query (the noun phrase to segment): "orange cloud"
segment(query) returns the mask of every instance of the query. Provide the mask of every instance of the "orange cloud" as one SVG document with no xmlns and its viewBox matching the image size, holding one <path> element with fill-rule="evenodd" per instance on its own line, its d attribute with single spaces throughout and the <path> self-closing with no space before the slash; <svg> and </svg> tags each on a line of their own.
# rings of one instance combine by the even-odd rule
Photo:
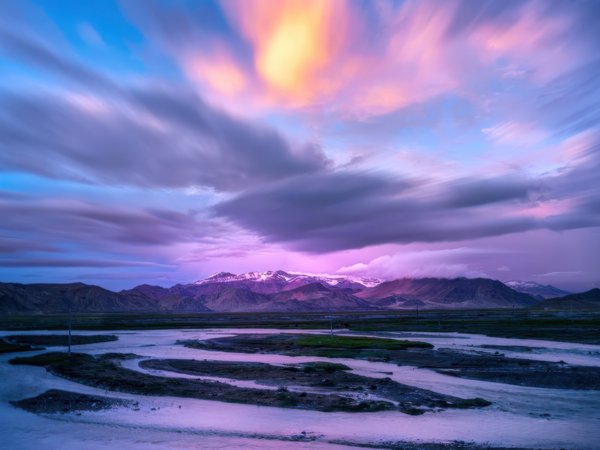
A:
<svg viewBox="0 0 600 450">
<path fill-rule="evenodd" d="M 346 32 L 351 21 L 349 4 L 338 0 L 302 0 L 246 1 L 240 0 L 223 2 L 232 21 L 239 26 L 242 35 L 253 45 L 255 70 L 274 101 L 286 101 L 294 105 L 303 106 L 337 89 L 340 82 L 326 76 L 339 57 L 343 45 L 347 40 Z"/>
<path fill-rule="evenodd" d="M 457 2 L 419 1 L 406 0 L 400 4 L 383 2 L 366 5 L 357 2 L 337 0 L 222 0 L 223 9 L 236 35 L 232 42 L 220 35 L 184 54 L 184 71 L 222 105 L 244 103 L 246 112 L 254 112 L 276 107 L 290 108 L 321 109 L 341 115 L 364 117 L 384 114 L 449 93 L 477 97 L 476 87 L 490 77 L 533 76 L 532 81 L 545 82 L 577 64 L 581 56 L 576 44 L 560 39 L 573 21 L 567 16 L 548 16 L 537 4 L 523 3 L 515 15 L 501 18 L 487 17 L 471 23 L 468 28 L 450 31 L 459 13 Z M 237 56 L 249 50 L 242 60 L 237 60 L 229 50 L 234 48 Z M 208 42 L 209 56 L 200 52 Z"/>
</svg>

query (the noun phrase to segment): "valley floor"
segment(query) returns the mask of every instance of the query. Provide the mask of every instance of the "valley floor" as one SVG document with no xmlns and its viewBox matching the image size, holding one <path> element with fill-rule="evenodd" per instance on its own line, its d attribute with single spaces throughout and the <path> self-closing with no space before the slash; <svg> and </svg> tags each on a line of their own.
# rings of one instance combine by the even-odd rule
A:
<svg viewBox="0 0 600 450">
<path fill-rule="evenodd" d="M 600 345 L 600 311 L 545 311 L 525 309 L 480 309 L 476 310 L 406 310 L 379 312 L 338 312 L 260 313 L 145 314 L 78 314 L 73 316 L 73 328 L 81 330 L 114 330 L 239 328 L 320 329 L 327 329 L 331 326 L 328 317 L 332 315 L 334 328 L 356 331 L 455 332 L 481 334 L 500 337 L 549 340 L 595 344 Z M 0 330 L 65 330 L 68 320 L 67 315 L 6 315 L 0 317 Z"/>
<path fill-rule="evenodd" d="M 140 376 L 169 377 L 174 380 L 202 378 L 209 371 L 219 369 L 221 382 L 242 383 L 246 389 L 265 388 L 260 373 L 266 367 L 249 364 L 296 365 L 319 362 L 348 366 L 350 375 L 342 378 L 346 383 L 365 377 L 382 380 L 388 378 L 395 383 L 436 393 L 445 398 L 481 398 L 491 402 L 490 406 L 467 409 L 441 408 L 415 416 L 396 410 L 361 412 L 330 412 L 235 403 L 155 394 L 145 395 L 83 384 L 50 373 L 42 367 L 8 364 L 11 358 L 34 356 L 46 351 L 33 351 L 0 355 L 0 436 L 0 448 L 23 449 L 53 448 L 70 449 L 88 448 L 93 450 L 108 448 L 148 449 L 187 448 L 293 448 L 305 449 L 370 448 L 441 449 L 516 448 L 566 448 L 593 449 L 600 440 L 600 391 L 594 388 L 590 390 L 534 387 L 452 376 L 427 368 L 369 359 L 272 353 L 253 353 L 185 347 L 180 341 L 203 342 L 208 339 L 226 340 L 233 336 L 289 333 L 290 329 L 229 329 L 195 330 L 114 330 L 104 333 L 85 331 L 77 335 L 117 335 L 118 340 L 77 345 L 73 351 L 93 355 L 134 354 L 140 357 L 123 360 L 122 368 L 139 372 Z M 508 357 L 567 366 L 575 365 L 590 368 L 600 368 L 600 346 L 556 341 L 493 337 L 474 334 L 436 332 L 365 331 L 352 334 L 403 341 L 427 342 L 437 350 L 442 348 L 452 352 L 494 355 L 499 351 Z M 29 403 L 37 415 L 19 408 L 9 402 L 35 397 L 51 389 L 51 397 Z M 19 335 L 55 334 L 48 331 L 19 331 Z M 288 375 L 280 371 L 271 376 L 290 383 Z M 253 370 L 241 377 L 239 369 L 248 363 Z M 193 365 L 178 363 L 174 360 L 197 360 Z M 305 330 L 310 336 L 323 332 Z M 338 330 L 336 337 L 350 332 Z M 53 351 L 64 351 L 65 347 L 54 347 Z M 219 361 L 223 364 L 208 363 L 204 360 Z M 48 408 L 53 402 L 61 408 Z M 4 336 L 17 333 L 0 332 Z"/>
</svg>

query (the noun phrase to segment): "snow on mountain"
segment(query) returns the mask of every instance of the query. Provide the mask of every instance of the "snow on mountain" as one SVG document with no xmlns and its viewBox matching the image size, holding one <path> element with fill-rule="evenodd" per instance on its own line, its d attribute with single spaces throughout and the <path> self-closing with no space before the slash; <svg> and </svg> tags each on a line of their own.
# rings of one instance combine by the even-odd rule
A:
<svg viewBox="0 0 600 450">
<path fill-rule="evenodd" d="M 515 281 L 517 280 L 503 283 L 516 291 L 529 294 L 539 298 L 548 298 L 561 297 L 570 293 L 550 285 L 545 285 L 531 281 Z"/>
<path fill-rule="evenodd" d="M 296 272 L 289 272 L 298 279 L 304 278 L 314 281 L 326 283 L 331 286 L 342 287 L 346 287 L 350 284 L 357 283 L 365 287 L 372 287 L 380 284 L 382 280 L 371 278 L 348 276 L 325 274 L 315 274 Z"/>
<path fill-rule="evenodd" d="M 420 301 L 430 308 L 489 308 L 522 307 L 534 305 L 538 300 L 528 294 L 518 292 L 497 280 L 482 278 L 457 278 L 453 279 L 435 278 L 404 278 L 382 283 L 376 287 L 363 290 L 353 295 L 360 298 L 369 300 L 383 307 L 400 303 L 404 305 L 408 301 Z"/>
<path fill-rule="evenodd" d="M 514 289 L 517 288 L 521 289 L 528 288 L 533 288 L 543 286 L 540 284 L 535 282 L 529 281 L 525 281 L 513 280 L 515 281 L 510 281 L 503 283 L 510 287 Z"/>
<path fill-rule="evenodd" d="M 255 272 L 249 272 L 236 275 L 228 272 L 219 272 L 207 278 L 195 282 L 194 284 L 200 285 L 212 283 L 247 282 L 260 282 L 281 284 L 283 290 L 292 289 L 306 284 L 315 283 L 323 283 L 327 285 L 340 288 L 361 289 L 375 286 L 382 281 L 374 278 L 367 278 L 325 274 L 316 274 L 297 272 L 287 272 L 280 270 L 275 271 Z"/>
</svg>

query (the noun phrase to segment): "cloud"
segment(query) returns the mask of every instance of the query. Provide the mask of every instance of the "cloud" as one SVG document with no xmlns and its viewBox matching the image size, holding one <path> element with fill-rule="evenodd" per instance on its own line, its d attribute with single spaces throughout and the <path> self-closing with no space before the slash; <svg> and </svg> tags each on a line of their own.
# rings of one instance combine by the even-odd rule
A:
<svg viewBox="0 0 600 450">
<path fill-rule="evenodd" d="M 319 170 L 329 164 L 320 148 L 312 144 L 294 145 L 270 128 L 233 117 L 206 104 L 193 93 L 159 88 L 134 89 L 117 98 L 105 98 L 92 95 L 58 94 L 32 95 L 0 94 L 0 104 L 3 111 L 0 115 L 0 171 L 17 170 L 53 178 L 72 179 L 94 183 L 156 187 L 176 187 L 206 186 L 219 190 L 234 191 L 290 176 Z M 16 117 L 28 117 L 27 121 L 15 120 Z"/>
<path fill-rule="evenodd" d="M 353 27 L 353 19 L 348 4 L 339 0 L 324 1 L 314 0 L 303 1 L 293 0 L 273 3 L 237 1 L 223 2 L 226 12 L 232 23 L 239 29 L 240 33 L 253 47 L 254 65 L 258 76 L 275 101 L 289 102 L 293 105 L 302 105 L 312 102 L 338 88 L 336 78 L 326 76 L 332 63 L 337 62 L 337 58 Z M 340 75 L 343 79 L 344 67 L 340 67 Z"/>
<path fill-rule="evenodd" d="M 218 93 L 224 96 L 234 96 L 239 94 L 246 89 L 249 83 L 244 72 L 238 65 L 229 52 L 225 49 L 219 49 L 207 57 L 201 57 L 191 54 L 184 62 L 184 70 L 191 79 L 198 83 L 208 85 Z"/>
<path fill-rule="evenodd" d="M 0 254 L 4 255 L 8 254 L 26 252 L 50 252 L 52 253 L 60 251 L 57 248 L 51 245 L 43 244 L 29 240 L 23 239 L 0 237 Z"/>
<path fill-rule="evenodd" d="M 531 124 L 508 121 L 481 130 L 492 142 L 504 145 L 515 145 L 522 148 L 525 147 L 533 146 L 545 140 L 549 135 L 543 131 L 538 129 Z"/>
<path fill-rule="evenodd" d="M 539 183 L 521 176 L 515 175 L 506 175 L 502 176 L 485 178 L 465 178 L 452 181 L 450 187 L 442 197 L 447 204 L 454 207 L 469 207 L 513 200 L 519 200 L 524 202 L 532 199 L 535 193 L 542 189 Z"/>
<path fill-rule="evenodd" d="M 0 23 L 0 54 L 4 54 L 18 61 L 22 61 L 36 68 L 55 73 L 79 84 L 105 91 L 111 91 L 116 89 L 116 85 L 110 80 L 97 72 L 60 55 L 38 40 L 22 33 L 15 32 L 5 27 Z"/>
<path fill-rule="evenodd" d="M 51 261 L 61 264 L 149 260 L 187 268 L 189 277 L 220 264 L 223 270 L 249 270 L 263 267 L 317 264 L 330 269 L 358 261 L 367 266 L 383 252 L 393 256 L 381 263 L 447 276 L 483 272 L 477 261 L 483 255 L 430 253 L 407 262 L 394 256 L 390 247 L 427 246 L 476 246 L 495 240 L 535 249 L 540 258 L 517 262 L 498 258 L 483 267 L 489 274 L 505 264 L 514 272 L 538 273 L 594 266 L 593 231 L 561 233 L 565 230 L 600 226 L 599 88 L 600 60 L 597 55 L 599 6 L 591 3 L 520 1 L 280 1 L 226 0 L 219 2 L 122 1 L 109 22 L 91 20 L 80 11 L 65 6 L 70 26 L 36 5 L 8 1 L 0 18 L 0 56 L 7 82 L 0 91 L 0 176 L 8 181 L 1 191 L 0 259 L 42 268 L 31 272 L 52 274 Z"/>
<path fill-rule="evenodd" d="M 536 228 L 536 220 L 530 217 L 493 214 L 475 209 L 461 209 L 444 200 L 447 191 L 456 188 L 451 184 L 436 187 L 442 192 L 431 191 L 432 187 L 424 184 L 418 185 L 379 174 L 359 172 L 337 171 L 296 177 L 252 191 L 248 191 L 214 206 L 215 213 L 259 234 L 272 241 L 287 242 L 300 249 L 321 253 L 336 250 L 358 248 L 384 243 L 449 241 L 502 234 Z M 475 204 L 492 204 L 505 199 L 506 194 L 497 195 L 490 190 L 487 198 L 477 198 Z"/>
<path fill-rule="evenodd" d="M 380 278 L 386 280 L 396 279 L 402 277 L 442 277 L 446 278 L 463 277 L 487 277 L 486 273 L 472 264 L 466 263 L 465 259 L 496 254 L 501 251 L 462 247 L 439 250 L 404 251 L 389 255 L 384 255 L 373 259 L 366 263 L 359 263 L 339 268 L 338 273 Z"/>
<path fill-rule="evenodd" d="M 27 259 L 22 258 L 7 260 L 0 259 L 0 267 L 14 268 L 33 267 L 73 268 L 82 267 L 108 268 L 125 267 L 173 267 L 167 265 L 143 261 L 109 260 L 94 259 L 90 260 L 80 259 Z"/>
<path fill-rule="evenodd" d="M 551 82 L 591 60 L 595 51 L 572 29 L 590 30 L 593 26 L 572 8 L 561 2 L 478 3 L 454 1 L 357 2 L 308 0 L 283 0 L 269 3 L 258 0 L 229 0 L 220 3 L 221 9 L 209 8 L 193 20 L 176 7 L 169 9 L 149 2 L 127 5 L 128 12 L 146 33 L 159 43 L 177 63 L 182 71 L 205 93 L 217 93 L 216 100 L 227 103 L 242 99 L 250 111 L 268 108 L 288 108 L 334 112 L 338 115 L 364 117 L 385 114 L 447 94 L 473 98 L 495 83 L 523 81 L 538 86 Z"/>
<path fill-rule="evenodd" d="M 584 272 L 578 271 L 554 271 L 556 272 L 551 272 L 535 275 L 539 277 L 551 278 L 570 277 L 584 274 Z"/>
<path fill-rule="evenodd" d="M 89 45 L 98 47 L 102 47 L 106 45 L 102 37 L 98 32 L 91 24 L 87 23 L 82 23 L 76 28 L 79 34 L 83 41 Z"/>
<path fill-rule="evenodd" d="M 55 74 L 79 86 L 77 90 L 43 90 L 20 94 L 0 91 L 0 146 L 0 170 L 17 170 L 55 178 L 75 179 L 87 182 L 154 187 L 178 187 L 205 186 L 220 190 L 233 191 L 289 176 L 320 170 L 330 164 L 319 146 L 309 143 L 292 143 L 275 130 L 264 125 L 235 117 L 205 102 L 197 93 L 185 88 L 156 83 L 122 87 L 97 72 L 53 51 L 50 47 L 28 36 L 0 28 L 0 49 L 16 60 L 22 61 L 41 71 Z M 18 117 L 27 117 L 28 121 L 19 120 Z"/>
<path fill-rule="evenodd" d="M 359 248 L 386 243 L 448 242 L 487 237 L 538 229 L 563 230 L 600 226 L 600 216 L 594 212 L 600 193 L 597 181 L 600 165 L 600 156 L 596 139 L 590 138 L 585 141 L 582 158 L 559 171 L 534 178 L 527 178 L 508 173 L 486 178 L 476 177 L 453 179 L 442 182 L 424 179 L 414 180 L 401 180 L 382 173 L 343 171 L 329 171 L 291 178 L 256 189 L 247 191 L 214 206 L 214 213 L 258 234 L 269 241 L 289 244 L 292 248 L 318 253 Z"/>
<path fill-rule="evenodd" d="M 193 215 L 165 209 L 123 207 L 107 204 L 58 198 L 40 199 L 27 198 L 16 201 L 0 200 L 0 207 L 3 212 L 3 219 L 0 225 L 0 231 L 12 245 L 29 239 L 37 245 L 22 246 L 21 250 L 34 251 L 41 251 L 49 246 L 60 249 L 71 246 L 78 246 L 80 250 L 93 249 L 117 250 L 134 247 L 163 246 L 183 242 L 200 242 L 204 237 L 218 232 L 218 224 L 197 219 Z"/>
</svg>

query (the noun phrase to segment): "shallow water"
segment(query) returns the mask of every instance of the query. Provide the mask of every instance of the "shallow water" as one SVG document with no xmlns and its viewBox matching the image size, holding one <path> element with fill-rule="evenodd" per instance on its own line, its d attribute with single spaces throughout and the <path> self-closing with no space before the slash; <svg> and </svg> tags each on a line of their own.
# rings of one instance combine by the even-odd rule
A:
<svg viewBox="0 0 600 450">
<path fill-rule="evenodd" d="M 179 339 L 200 339 L 244 333 L 277 333 L 290 331 L 269 329 L 223 330 L 194 331 L 166 330 L 124 331 L 104 332 L 119 335 L 119 341 L 76 346 L 75 351 L 94 353 L 115 352 L 134 353 L 147 358 L 182 358 L 264 362 L 274 364 L 283 364 L 316 361 L 343 362 L 359 374 L 374 377 L 390 377 L 399 382 L 462 397 L 481 397 L 494 402 L 491 407 L 473 410 L 449 410 L 414 417 L 394 411 L 371 413 L 328 413 L 166 397 L 141 396 L 110 392 L 73 383 L 46 373 L 44 369 L 28 366 L 11 366 L 6 362 L 16 355 L 0 355 L 0 444 L 0 448 L 23 449 L 54 448 L 127 448 L 131 449 L 194 448 L 341 448 L 327 442 L 334 439 L 343 439 L 361 443 L 408 440 L 436 441 L 460 440 L 497 445 L 544 448 L 596 448 L 600 439 L 600 392 L 533 388 L 450 377 L 428 370 L 360 360 L 217 352 L 186 348 L 174 343 Z M 478 347 L 482 345 L 514 345 L 537 347 L 534 352 L 501 352 L 510 356 L 600 366 L 600 346 L 533 340 L 510 339 L 452 333 L 360 333 L 403 339 L 424 340 L 436 346 L 471 351 L 497 351 Z M 34 396 L 51 388 L 55 388 L 136 400 L 140 403 L 140 411 L 122 408 L 105 411 L 42 417 L 21 411 L 11 406 L 8 401 Z M 283 439 L 302 435 L 315 437 L 315 442 L 291 442 Z M 123 362 L 126 367 L 139 371 L 139 359 Z M 246 387 L 266 387 L 255 383 L 225 380 L 236 384 L 249 383 Z M 190 376 L 162 371 L 160 376 Z M 77 334 L 101 334 L 97 332 L 77 332 Z M 38 331 L 31 334 L 45 334 L 50 332 Z"/>
</svg>

